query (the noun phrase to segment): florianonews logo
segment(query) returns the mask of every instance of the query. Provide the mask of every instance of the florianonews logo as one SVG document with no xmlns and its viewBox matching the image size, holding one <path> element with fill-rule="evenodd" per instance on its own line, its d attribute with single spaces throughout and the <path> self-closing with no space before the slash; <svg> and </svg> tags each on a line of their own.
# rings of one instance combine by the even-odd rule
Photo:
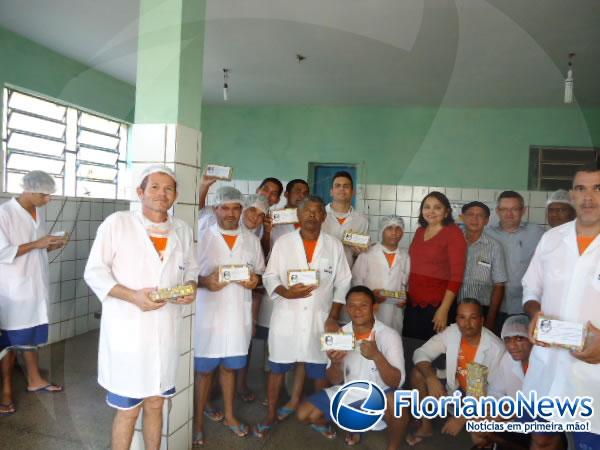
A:
<svg viewBox="0 0 600 450">
<path fill-rule="evenodd" d="M 369 381 L 355 381 L 344 384 L 334 396 L 330 406 L 330 413 L 334 423 L 344 430 L 351 432 L 366 432 L 376 427 L 383 417 L 386 410 L 387 403 L 384 391 L 374 383 Z"/>
</svg>

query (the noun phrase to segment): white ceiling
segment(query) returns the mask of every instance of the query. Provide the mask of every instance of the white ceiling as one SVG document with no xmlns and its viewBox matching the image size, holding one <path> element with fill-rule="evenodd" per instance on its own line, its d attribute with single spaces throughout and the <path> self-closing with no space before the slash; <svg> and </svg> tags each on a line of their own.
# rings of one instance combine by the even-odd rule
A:
<svg viewBox="0 0 600 450">
<path fill-rule="evenodd" d="M 559 106 L 562 100 L 562 86 L 568 53 L 575 50 L 575 90 L 579 104 L 600 106 L 600 1 L 590 0 L 208 0 L 204 64 L 204 102 L 222 105 L 222 67 L 230 67 L 230 105 L 370 105 L 375 106 L 430 105 L 492 107 L 525 106 Z M 135 84 L 138 0 L 0 0 L 0 25 L 61 53 L 130 83 Z M 308 57 L 301 65 L 294 59 L 297 52 Z"/>
</svg>

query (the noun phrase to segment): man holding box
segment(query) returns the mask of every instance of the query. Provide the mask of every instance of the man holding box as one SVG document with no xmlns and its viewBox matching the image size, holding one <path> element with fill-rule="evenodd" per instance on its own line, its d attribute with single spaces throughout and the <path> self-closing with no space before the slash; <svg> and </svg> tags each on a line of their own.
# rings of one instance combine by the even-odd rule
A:
<svg viewBox="0 0 600 450">
<path fill-rule="evenodd" d="M 366 286 L 355 286 L 349 290 L 346 296 L 346 305 L 351 321 L 341 329 L 343 333 L 353 334 L 355 339 L 355 348 L 349 351 L 331 350 L 327 351 L 328 362 L 327 367 L 327 378 L 333 385 L 309 397 L 298 409 L 298 420 L 311 424 L 313 428 L 330 438 L 334 437 L 335 433 L 330 426 L 330 408 L 331 400 L 342 385 L 352 381 L 370 381 L 384 389 L 387 397 L 387 406 L 385 418 L 388 428 L 388 450 L 395 450 L 399 448 L 408 423 L 409 416 L 407 411 L 403 411 L 402 417 L 394 418 L 394 391 L 403 385 L 405 377 L 405 368 L 402 341 L 399 333 L 374 318 L 374 307 L 377 296 Z M 345 440 L 347 445 L 356 445 L 360 442 L 361 434 L 355 433 L 348 433 Z M 365 397 L 355 396 L 351 402 L 363 402 Z M 374 429 L 380 429 L 378 424 Z"/>
<path fill-rule="evenodd" d="M 528 269 L 523 278 L 523 304 L 525 310 L 531 318 L 530 338 L 535 345 L 531 354 L 529 366 L 524 383 L 524 393 L 536 390 L 539 396 L 566 397 L 589 396 L 595 399 L 600 398 L 600 329 L 600 242 L 597 237 L 600 232 L 600 169 L 595 165 L 584 167 L 576 172 L 571 189 L 571 198 L 576 211 L 576 220 L 553 228 L 545 233 L 538 245 Z M 588 339 L 582 351 L 550 347 L 535 340 L 533 333 L 541 316 L 573 323 L 588 328 Z M 575 433 L 576 449 L 600 448 L 600 413 L 589 418 L 592 433 Z M 532 434 L 533 448 L 543 448 L 554 449 L 561 448 L 560 435 Z"/>
<path fill-rule="evenodd" d="M 339 171 L 333 175 L 331 192 L 332 202 L 326 208 L 327 217 L 323 225 L 323 231 L 333 236 L 342 241 L 347 232 L 351 232 L 363 235 L 368 235 L 369 224 L 367 216 L 356 211 L 351 204 L 355 193 L 354 188 L 354 182 L 351 175 L 345 171 Z M 348 264 L 352 267 L 355 256 L 367 249 L 345 244 L 344 249 Z"/>
<path fill-rule="evenodd" d="M 239 225 L 243 202 L 241 192 L 231 187 L 222 187 L 217 190 L 214 210 L 217 222 L 209 228 L 198 243 L 197 257 L 200 265 L 196 306 L 195 352 L 195 371 L 199 373 L 196 383 L 196 404 L 194 445 L 204 444 L 203 428 L 205 408 L 208 401 L 214 372 L 219 369 L 221 386 L 223 391 L 225 425 L 241 438 L 248 434 L 248 427 L 237 419 L 234 413 L 235 383 L 236 371 L 246 366 L 253 325 L 252 302 L 252 290 L 260 284 L 260 276 L 264 270 L 264 260 L 259 240 L 254 234 Z"/>
<path fill-rule="evenodd" d="M 381 242 L 373 246 L 365 253 L 359 255 L 352 269 L 353 278 L 352 282 L 354 286 L 363 285 L 373 289 L 379 304 L 375 314 L 380 321 L 402 334 L 403 318 L 403 309 L 406 304 L 406 289 L 410 268 L 409 254 L 398 246 L 404 234 L 404 222 L 402 218 L 397 216 L 386 216 L 381 218 Z"/>
<path fill-rule="evenodd" d="M 468 366 L 472 363 L 476 363 L 487 368 L 488 374 L 492 374 L 498 370 L 500 360 L 504 352 L 503 342 L 489 330 L 483 326 L 484 318 L 481 304 L 475 299 L 465 298 L 457 309 L 456 323 L 449 326 L 442 332 L 435 335 L 414 352 L 413 359 L 415 366 L 411 373 L 411 384 L 413 389 L 418 389 L 421 400 L 429 395 L 438 398 L 445 395 L 451 395 L 455 391 L 460 389 L 463 394 L 467 393 L 468 376 Z M 431 420 L 423 418 L 418 429 L 407 437 L 407 444 L 414 446 L 432 435 L 433 431 Z M 467 420 L 460 417 L 449 417 L 442 429 L 442 433 L 455 436 L 462 430 Z M 432 362 L 442 355 L 445 355 L 446 365 L 446 377 L 445 384 L 438 376 Z M 483 390 L 488 386 L 482 386 Z"/>
<path fill-rule="evenodd" d="M 300 227 L 296 210 L 298 206 L 309 194 L 309 187 L 307 181 L 300 179 L 294 179 L 287 183 L 284 194 L 286 201 L 285 209 L 294 213 L 293 219 L 296 223 L 276 223 L 276 221 L 271 221 L 272 227 L 265 227 L 265 231 L 270 230 L 270 238 L 271 242 L 267 254 L 267 258 L 275 242 L 282 236 L 294 231 Z M 256 337 L 265 341 L 265 345 L 268 339 L 269 326 L 273 307 L 273 302 L 265 290 L 263 288 L 253 291 L 254 298 L 258 300 L 258 316 Z M 277 415 L 279 420 L 283 420 L 292 415 L 300 401 L 305 379 L 305 374 L 303 364 L 298 364 L 295 369 L 293 386 L 290 400 L 287 404 L 278 409 Z M 269 352 L 266 344 L 265 346 L 265 353 Z"/>
<path fill-rule="evenodd" d="M 160 449 L 164 399 L 174 395 L 177 365 L 179 358 L 179 333 L 182 320 L 182 305 L 194 302 L 198 268 L 195 260 L 192 228 L 184 222 L 167 214 L 177 197 L 177 182 L 174 172 L 165 166 L 151 165 L 141 173 L 137 191 L 142 207 L 142 211 L 120 211 L 108 216 L 98 229 L 84 273 L 84 279 L 102 304 L 98 365 L 98 383 L 108 391 L 106 399 L 109 406 L 117 409 L 112 430 L 112 449 L 125 450 L 130 448 L 138 413 L 143 409 L 143 430 L 145 449 Z M 158 300 L 154 297 L 158 288 L 173 288 L 182 285 L 192 286 L 192 294 L 177 298 Z"/>
<path fill-rule="evenodd" d="M 42 171 L 31 171 L 23 177 L 23 194 L 4 203 L 0 207 L 0 349 L 23 346 L 34 347 L 46 343 L 48 339 L 48 321 L 47 304 L 49 300 L 48 251 L 60 248 L 66 243 L 66 238 L 47 234 L 43 208 L 50 200 L 51 194 L 55 193 L 55 183 L 53 177 Z M 12 377 L 17 355 L 10 349 L 1 362 L 2 394 L 0 398 L 0 416 L 15 414 L 16 410 L 14 403 Z M 40 375 L 37 351 L 23 351 L 27 372 L 27 392 L 61 392 L 64 387 L 50 383 Z"/>
<path fill-rule="evenodd" d="M 320 337 L 325 330 L 336 331 L 340 328 L 337 324 L 346 293 L 350 287 L 351 275 L 341 242 L 320 230 L 326 216 L 324 201 L 318 197 L 312 196 L 305 199 L 298 207 L 299 230 L 282 236 L 274 245 L 264 277 L 264 285 L 274 304 L 269 333 L 269 363 L 271 370 L 268 382 L 268 414 L 266 422 L 256 425 L 255 434 L 259 437 L 264 437 L 277 419 L 277 406 L 285 374 L 298 362 L 304 362 L 307 377 L 314 380 L 316 389 L 323 389 L 326 385 L 325 372 L 327 357 L 320 349 Z M 296 285 L 292 278 L 304 281 Z"/>
</svg>

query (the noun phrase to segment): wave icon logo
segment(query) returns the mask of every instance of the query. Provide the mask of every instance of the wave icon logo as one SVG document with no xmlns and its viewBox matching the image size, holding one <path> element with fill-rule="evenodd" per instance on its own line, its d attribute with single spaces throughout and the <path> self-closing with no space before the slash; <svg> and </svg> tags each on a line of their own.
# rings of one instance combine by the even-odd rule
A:
<svg viewBox="0 0 600 450">
<path fill-rule="evenodd" d="M 384 391 L 377 385 L 369 381 L 354 381 L 343 385 L 334 396 L 330 406 L 330 413 L 333 420 L 340 428 L 350 432 L 364 432 L 373 429 L 380 421 L 383 417 L 386 410 L 387 400 Z"/>
</svg>

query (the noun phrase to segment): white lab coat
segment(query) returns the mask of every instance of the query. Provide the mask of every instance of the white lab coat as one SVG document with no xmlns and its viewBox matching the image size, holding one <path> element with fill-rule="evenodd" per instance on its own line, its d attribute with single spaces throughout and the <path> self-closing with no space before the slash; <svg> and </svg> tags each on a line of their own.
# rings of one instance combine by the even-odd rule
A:
<svg viewBox="0 0 600 450">
<path fill-rule="evenodd" d="M 170 218 L 172 225 L 168 238 L 168 243 L 162 261 L 147 234 L 141 212 L 122 211 L 110 215 L 99 227 L 85 268 L 84 279 L 102 303 L 102 310 L 98 362 L 98 383 L 107 390 L 122 396 L 141 398 L 158 395 L 174 387 L 177 363 L 179 359 L 178 336 L 182 318 L 181 305 L 170 303 L 156 310 L 144 312 L 132 303 L 110 296 L 110 291 L 117 283 L 134 290 L 156 287 L 161 288 L 173 287 L 197 279 L 198 270 L 194 252 L 192 229 L 180 219 Z"/>
<path fill-rule="evenodd" d="M 328 361 L 325 353 L 320 350 L 320 337 L 324 330 L 324 325 L 334 302 L 345 304 L 345 296 L 351 284 L 351 273 L 347 263 L 341 243 L 333 237 L 323 232 L 320 233 L 315 249 L 312 262 L 308 264 L 302 239 L 298 230 L 278 238 L 273 248 L 263 279 L 264 286 L 274 303 L 269 332 L 269 360 L 279 363 L 307 362 L 324 364 Z M 310 297 L 301 299 L 286 299 L 273 292 L 280 285 L 288 288 L 288 270 L 315 269 L 319 271 L 320 281 L 319 287 L 313 291 Z"/>
<path fill-rule="evenodd" d="M 16 258 L 19 245 L 35 241 L 47 235 L 43 209 L 36 208 L 36 220 L 13 198 L 0 205 L 0 329 L 13 330 L 28 328 L 48 323 L 47 307 L 49 292 L 49 278 L 48 253 L 46 249 L 36 249 Z"/>
<path fill-rule="evenodd" d="M 273 302 L 268 294 L 264 292 L 261 302 L 259 312 L 257 323 L 263 327 L 269 327 L 271 317 L 273 308 Z M 281 224 L 273 226 L 271 233 L 271 249 L 279 237 L 297 230 L 296 229 L 293 224 Z"/>
<path fill-rule="evenodd" d="M 523 304 L 530 300 L 541 301 L 541 309 L 545 315 L 563 320 L 585 324 L 589 321 L 596 327 L 600 327 L 600 241 L 598 236 L 580 256 L 576 239 L 575 220 L 547 231 L 540 240 L 528 269 L 523 278 Z M 539 396 L 543 395 L 564 397 L 591 396 L 597 401 L 600 397 L 600 364 L 589 364 L 573 357 L 568 350 L 563 349 L 534 346 L 529 361 L 529 365 L 524 384 L 524 392 L 537 391 Z M 600 434 L 600 414 L 596 413 L 590 420 L 592 433 Z"/>
<path fill-rule="evenodd" d="M 361 234 L 368 234 L 369 225 L 367 216 L 356 211 L 351 207 L 349 214 L 344 223 L 345 224 L 340 224 L 335 216 L 330 203 L 326 207 L 327 216 L 322 228 L 323 231 L 335 237 L 341 242 L 345 233 L 348 231 L 352 231 Z M 344 246 L 344 252 L 350 267 L 352 267 L 354 260 L 351 246 Z"/>
<path fill-rule="evenodd" d="M 382 244 L 377 243 L 366 252 L 359 255 L 352 269 L 352 286 L 363 285 L 373 290 L 378 289 L 397 291 L 406 291 L 408 278 L 410 270 L 410 261 L 408 253 L 399 247 L 395 252 L 396 256 L 392 267 L 389 266 Z M 397 306 L 397 299 L 389 298 L 383 303 L 379 304 L 376 313 L 378 319 L 401 334 L 403 323 L 403 313 L 404 309 Z"/>
<path fill-rule="evenodd" d="M 248 355 L 252 331 L 252 291 L 243 287 L 237 283 L 231 283 L 218 291 L 212 292 L 205 288 L 198 289 L 196 304 L 195 357 L 216 358 Z M 253 234 L 242 227 L 232 251 L 230 250 L 216 223 L 211 225 L 197 245 L 197 256 L 200 268 L 200 276 L 208 276 L 220 265 L 232 265 L 249 264 L 253 273 L 262 274 L 265 268 L 264 259 L 259 239 Z"/>
<path fill-rule="evenodd" d="M 452 324 L 446 328 L 443 332 L 436 334 L 414 352 L 413 357 L 413 361 L 415 365 L 424 361 L 432 362 L 441 355 L 445 353 L 447 381 L 446 379 L 448 393 L 456 391 L 459 387 L 456 376 L 458 357 L 462 336 L 457 324 Z M 500 361 L 505 351 L 504 343 L 495 335 L 491 331 L 484 327 L 482 331 L 480 342 L 475 357 L 475 362 L 487 367 L 489 376 L 498 370 Z"/>
<path fill-rule="evenodd" d="M 489 390 L 488 394 L 497 398 L 500 398 L 504 396 L 515 398 L 517 391 L 522 391 L 524 378 L 525 376 L 521 362 L 513 359 L 509 352 L 505 352 L 496 371 L 490 374 L 488 378 L 489 386 Z"/>
</svg>

